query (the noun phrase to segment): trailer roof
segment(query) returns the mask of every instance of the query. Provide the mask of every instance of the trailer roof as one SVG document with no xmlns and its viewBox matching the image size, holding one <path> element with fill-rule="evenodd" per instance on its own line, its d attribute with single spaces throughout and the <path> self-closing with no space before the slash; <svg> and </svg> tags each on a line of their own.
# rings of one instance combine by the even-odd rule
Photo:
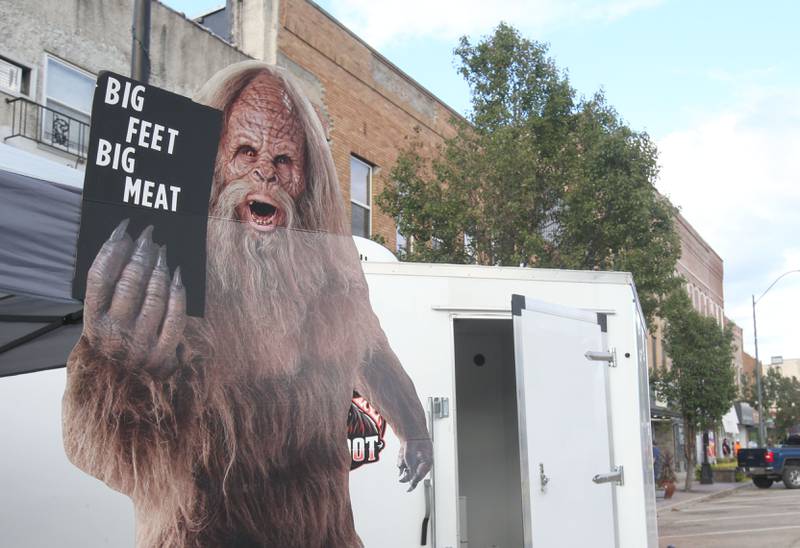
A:
<svg viewBox="0 0 800 548">
<path fill-rule="evenodd" d="M 510 281 L 534 281 L 550 283 L 571 283 L 628 286 L 632 294 L 644 332 L 648 331 L 632 274 L 628 272 L 552 269 L 520 267 L 508 267 L 401 262 L 391 263 L 362 261 L 363 272 L 368 275 L 393 275 L 438 278 Z"/>
<path fill-rule="evenodd" d="M 635 286 L 632 275 L 627 272 L 554 269 L 519 267 L 510 267 L 403 262 L 389 263 L 364 261 L 362 265 L 365 273 L 379 275 L 397 275 L 438 277 L 492 279 L 555 282 L 618 284 Z"/>
</svg>

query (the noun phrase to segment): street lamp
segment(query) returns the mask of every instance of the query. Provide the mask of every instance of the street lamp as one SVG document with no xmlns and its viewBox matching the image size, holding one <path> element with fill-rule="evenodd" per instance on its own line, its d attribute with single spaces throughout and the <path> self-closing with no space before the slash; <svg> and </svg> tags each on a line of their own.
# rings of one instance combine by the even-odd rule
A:
<svg viewBox="0 0 800 548">
<path fill-rule="evenodd" d="M 762 375 L 758 352 L 756 317 L 756 305 L 777 283 L 780 280 L 787 275 L 793 273 L 800 273 L 800 269 L 788 271 L 782 274 L 776 279 L 772 283 L 761 295 L 757 300 L 753 294 L 752 297 L 753 317 L 754 331 L 756 380 L 757 386 L 757 397 L 759 412 L 759 446 L 766 446 L 766 430 L 764 413 L 762 401 Z"/>
<path fill-rule="evenodd" d="M 147 84 L 149 80 L 151 64 L 150 59 L 151 0 L 135 0 L 134 5 L 132 32 L 131 73 L 131 78 Z"/>
</svg>

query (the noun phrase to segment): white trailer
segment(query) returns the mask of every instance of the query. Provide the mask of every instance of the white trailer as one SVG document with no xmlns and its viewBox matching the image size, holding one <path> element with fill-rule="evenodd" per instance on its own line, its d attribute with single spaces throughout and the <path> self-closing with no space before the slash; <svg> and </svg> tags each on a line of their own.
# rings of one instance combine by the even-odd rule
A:
<svg viewBox="0 0 800 548">
<path fill-rule="evenodd" d="M 436 461 L 430 477 L 410 494 L 398 483 L 395 459 L 400 443 L 388 428 L 380 459 L 350 472 L 351 492 L 356 527 L 368 548 L 409 548 L 423 545 L 437 548 L 536 547 L 609 547 L 638 548 L 657 545 L 646 356 L 646 332 L 631 275 L 623 273 L 593 272 L 378 262 L 363 262 L 374 308 L 391 343 L 427 408 Z M 61 400 L 66 375 L 63 369 L 0 379 L 0 545 L 35 547 L 133 546 L 133 509 L 129 500 L 68 463 L 61 444 Z"/>
<path fill-rule="evenodd" d="M 391 344 L 426 404 L 434 447 L 434 470 L 421 489 L 407 494 L 397 483 L 394 457 L 400 442 L 388 431 L 381 460 L 351 472 L 351 492 L 357 529 L 367 547 L 404 548 L 423 545 L 439 548 L 573 547 L 634 548 L 657 546 L 645 326 L 631 275 L 624 273 L 378 262 L 364 262 L 372 303 Z"/>
</svg>

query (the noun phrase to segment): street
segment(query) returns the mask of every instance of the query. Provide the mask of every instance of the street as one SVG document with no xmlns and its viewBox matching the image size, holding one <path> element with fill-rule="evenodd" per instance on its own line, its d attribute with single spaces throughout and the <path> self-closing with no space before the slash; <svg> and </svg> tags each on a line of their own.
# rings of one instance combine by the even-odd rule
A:
<svg viewBox="0 0 800 548">
<path fill-rule="evenodd" d="M 786 490 L 782 483 L 777 483 L 769 489 L 757 489 L 752 485 L 721 497 L 702 500 L 675 508 L 665 508 L 658 512 L 659 544 L 661 548 L 672 546 L 676 548 L 750 548 L 754 546 L 768 546 L 772 548 L 800 547 L 800 491 Z"/>
</svg>

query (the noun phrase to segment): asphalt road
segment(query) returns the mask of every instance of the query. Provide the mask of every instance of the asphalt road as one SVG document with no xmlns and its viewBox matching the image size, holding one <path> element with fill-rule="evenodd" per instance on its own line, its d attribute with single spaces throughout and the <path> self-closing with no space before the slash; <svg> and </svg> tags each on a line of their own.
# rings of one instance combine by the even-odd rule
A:
<svg viewBox="0 0 800 548">
<path fill-rule="evenodd" d="M 671 546 L 678 548 L 747 548 L 760 547 L 779 548 L 800 547 L 800 490 L 787 490 L 781 482 L 768 489 L 758 489 L 753 486 L 737 490 L 723 497 L 698 501 L 678 508 L 662 510 L 658 513 L 659 547 L 664 548 Z"/>
</svg>

